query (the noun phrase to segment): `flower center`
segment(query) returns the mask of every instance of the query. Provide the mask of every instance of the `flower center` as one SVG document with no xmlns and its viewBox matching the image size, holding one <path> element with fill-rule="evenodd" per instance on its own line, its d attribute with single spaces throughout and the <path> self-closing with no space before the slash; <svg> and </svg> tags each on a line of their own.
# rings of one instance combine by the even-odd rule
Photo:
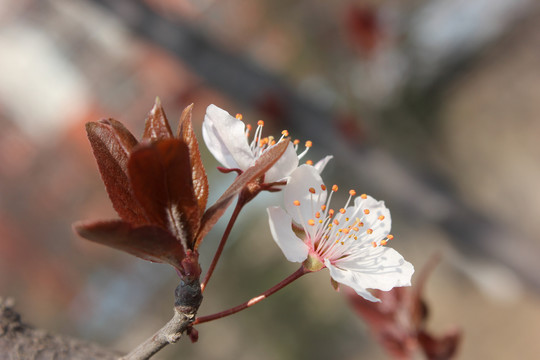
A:
<svg viewBox="0 0 540 360">
<path fill-rule="evenodd" d="M 384 215 L 376 216 L 370 209 L 363 204 L 368 197 L 365 193 L 359 196 L 361 200 L 356 205 L 350 206 L 351 201 L 356 194 L 355 190 L 350 190 L 348 199 L 345 205 L 337 211 L 329 207 L 333 194 L 338 191 L 338 187 L 333 185 L 327 200 L 323 201 L 326 190 L 326 186 L 322 183 L 320 190 L 313 187 L 308 188 L 310 196 L 311 217 L 304 220 L 300 207 L 300 201 L 296 200 L 292 203 L 297 207 L 307 238 L 307 241 L 315 254 L 321 259 L 339 260 L 353 253 L 366 248 L 386 245 L 389 240 L 393 239 L 392 234 L 380 239 L 380 235 L 373 232 L 385 219 Z"/>
<path fill-rule="evenodd" d="M 262 133 L 264 125 L 264 120 L 259 120 L 253 136 L 253 138 L 249 145 L 252 152 L 255 158 L 260 157 L 262 153 L 266 151 L 267 149 L 289 137 L 289 133 L 288 130 L 284 130 L 281 132 L 281 136 L 277 142 L 273 136 L 263 137 Z M 298 159 L 300 159 L 306 155 L 308 151 L 312 146 L 312 141 L 305 141 L 305 148 L 302 152 L 298 154 Z M 246 124 L 246 128 L 245 135 L 249 139 L 252 128 L 251 124 Z M 294 150 L 298 153 L 299 149 L 300 140 L 297 139 L 293 141 Z M 237 114 L 236 118 L 242 121 L 243 117 L 241 114 Z M 313 161 L 307 159 L 306 163 L 313 166 Z"/>
</svg>

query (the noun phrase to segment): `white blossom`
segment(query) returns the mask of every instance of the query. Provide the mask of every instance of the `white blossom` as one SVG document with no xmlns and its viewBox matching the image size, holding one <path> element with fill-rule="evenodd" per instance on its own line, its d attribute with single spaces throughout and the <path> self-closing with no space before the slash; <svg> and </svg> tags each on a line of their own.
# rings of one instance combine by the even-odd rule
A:
<svg viewBox="0 0 540 360">
<path fill-rule="evenodd" d="M 234 118 L 226 111 L 212 104 L 208 106 L 202 128 L 203 138 L 209 150 L 218 161 L 226 168 L 244 171 L 254 164 L 260 155 L 273 145 L 288 136 L 288 131 L 284 130 L 280 138 L 276 140 L 273 136 L 262 137 L 264 122 L 260 120 L 253 135 L 253 140 L 249 142 L 251 126 L 243 124 L 241 114 Z M 302 153 L 298 154 L 298 140 L 290 143 L 284 154 L 265 175 L 265 182 L 270 183 L 287 179 L 291 172 L 298 167 L 299 161 L 307 152 L 311 145 L 311 141 L 307 141 L 305 149 Z M 332 157 L 332 156 L 328 156 L 313 165 L 320 173 Z"/>
<path fill-rule="evenodd" d="M 348 202 L 340 209 L 336 210 L 329 208 L 333 193 L 339 189 L 334 185 L 329 194 L 318 172 L 313 166 L 301 165 L 292 174 L 283 192 L 285 209 L 278 207 L 267 208 L 272 236 L 288 260 L 294 262 L 302 262 L 307 270 L 316 271 L 326 267 L 335 281 L 351 287 L 360 295 L 369 301 L 380 301 L 366 289 L 377 289 L 386 291 L 399 286 L 409 286 L 414 269 L 397 251 L 386 246 L 394 237 L 390 234 L 391 216 L 383 201 L 378 201 L 365 194 L 355 197 L 355 191 L 351 190 Z M 293 226 L 303 229 L 305 233 L 305 239 L 299 238 L 293 230 Z"/>
</svg>

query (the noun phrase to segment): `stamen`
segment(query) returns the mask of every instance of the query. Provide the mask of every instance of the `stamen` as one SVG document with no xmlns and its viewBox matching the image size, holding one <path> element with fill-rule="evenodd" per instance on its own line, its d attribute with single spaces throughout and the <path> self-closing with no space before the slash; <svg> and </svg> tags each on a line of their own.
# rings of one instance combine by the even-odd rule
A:
<svg viewBox="0 0 540 360">
<path fill-rule="evenodd" d="M 383 215 L 381 215 L 377 218 L 382 221 L 383 220 L 385 219 L 385 216 Z"/>
<path fill-rule="evenodd" d="M 326 210 L 326 205 L 321 205 L 321 210 L 324 211 Z"/>
<path fill-rule="evenodd" d="M 318 220 L 320 217 L 320 212 L 317 211 L 315 214 L 315 216 Z"/>
<path fill-rule="evenodd" d="M 313 219 L 309 219 L 308 221 L 308 225 L 312 226 L 315 225 L 315 221 Z"/>
<path fill-rule="evenodd" d="M 315 194 L 316 192 L 314 188 L 312 187 L 310 187 L 309 190 L 310 193 Z"/>
<path fill-rule="evenodd" d="M 241 113 L 237 113 L 235 117 L 237 118 L 235 119 L 241 120 L 243 119 L 243 115 Z"/>
<path fill-rule="evenodd" d="M 313 166 L 313 161 L 312 160 L 308 160 L 307 159 L 306 164 L 309 165 Z"/>
<path fill-rule="evenodd" d="M 383 239 L 382 241 L 381 239 L 380 245 L 385 246 L 387 244 L 387 240 Z"/>
<path fill-rule="evenodd" d="M 321 189 L 324 191 L 326 191 L 326 187 L 323 183 L 321 186 Z"/>
<path fill-rule="evenodd" d="M 257 123 L 258 126 L 264 126 L 264 121 L 263 120 L 259 120 Z"/>
<path fill-rule="evenodd" d="M 300 140 L 296 139 L 293 141 L 293 145 L 298 145 L 300 142 Z"/>
<path fill-rule="evenodd" d="M 332 187 L 332 191 L 335 192 L 339 191 L 338 190 L 338 186 L 337 185 L 333 185 Z"/>
<path fill-rule="evenodd" d="M 354 190 L 350 190 L 349 192 L 350 196 L 355 196 L 356 195 L 356 191 Z"/>
<path fill-rule="evenodd" d="M 339 225 L 339 221 L 336 219 L 335 218 L 333 222 L 335 225 Z"/>
<path fill-rule="evenodd" d="M 362 198 L 363 199 L 367 199 L 367 194 L 363 194 L 359 196 Z"/>
<path fill-rule="evenodd" d="M 300 201 L 296 200 L 294 200 L 293 203 L 295 206 L 300 206 Z"/>
<path fill-rule="evenodd" d="M 308 148 L 312 147 L 312 142 L 308 140 L 305 144 L 306 148 Z"/>
<path fill-rule="evenodd" d="M 284 130 L 280 133 L 282 133 L 282 135 L 286 137 L 290 135 L 289 134 L 288 130 Z"/>
<path fill-rule="evenodd" d="M 387 239 L 390 240 L 394 239 L 394 236 L 390 234 L 388 236 L 387 234 Z"/>
<path fill-rule="evenodd" d="M 343 214 L 347 211 L 343 208 L 342 208 L 338 211 L 342 214 Z"/>
<path fill-rule="evenodd" d="M 374 248 L 378 247 L 377 246 L 376 242 L 374 241 L 371 243 Z"/>
<path fill-rule="evenodd" d="M 366 233 L 368 234 L 372 234 L 373 233 L 373 229 L 369 228 L 371 229 L 367 229 Z"/>
<path fill-rule="evenodd" d="M 367 215 L 368 214 L 370 214 L 370 210 L 368 209 L 364 209 L 364 213 Z"/>
</svg>

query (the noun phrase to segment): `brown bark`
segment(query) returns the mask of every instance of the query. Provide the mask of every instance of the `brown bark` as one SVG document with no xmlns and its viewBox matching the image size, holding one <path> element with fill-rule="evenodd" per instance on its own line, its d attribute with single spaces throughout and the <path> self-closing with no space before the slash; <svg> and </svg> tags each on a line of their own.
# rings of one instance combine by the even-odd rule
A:
<svg viewBox="0 0 540 360">
<path fill-rule="evenodd" d="M 21 321 L 21 316 L 13 310 L 13 300 L 0 298 L 0 358 L 8 360 L 31 360 L 35 359 L 44 360 L 60 360 L 64 359 L 77 360 L 99 359 L 108 360 L 116 359 L 122 355 L 95 344 L 65 336 L 53 334 L 47 331 L 35 328 Z"/>
</svg>

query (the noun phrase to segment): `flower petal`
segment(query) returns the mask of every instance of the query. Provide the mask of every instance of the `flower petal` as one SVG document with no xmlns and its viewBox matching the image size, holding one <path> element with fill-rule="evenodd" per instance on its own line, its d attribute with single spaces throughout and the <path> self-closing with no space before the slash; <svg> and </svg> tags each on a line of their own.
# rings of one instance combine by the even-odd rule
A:
<svg viewBox="0 0 540 360">
<path fill-rule="evenodd" d="M 301 239 L 296 236 L 291 227 L 291 218 L 281 207 L 274 206 L 267 209 L 269 217 L 269 222 L 272 235 L 274 239 L 288 260 L 292 262 L 302 262 L 308 257 L 309 248 Z"/>
<path fill-rule="evenodd" d="M 370 241 L 378 241 L 384 238 L 390 233 L 391 225 L 391 216 L 390 212 L 386 207 L 384 201 L 378 201 L 368 195 L 365 199 L 360 196 L 355 199 L 354 204 L 356 211 L 356 216 L 360 218 L 364 224 L 363 229 L 372 229 L 372 233 L 366 238 Z"/>
<path fill-rule="evenodd" d="M 332 155 L 328 155 L 313 165 L 313 167 L 317 170 L 319 174 L 323 171 L 328 163 L 333 157 Z"/>
<path fill-rule="evenodd" d="M 284 206 L 288 213 L 296 223 L 305 226 L 307 221 L 313 217 L 314 211 L 320 210 L 320 206 L 325 203 L 327 195 L 326 191 L 320 188 L 324 184 L 318 172 L 313 166 L 307 165 L 302 165 L 292 172 L 289 180 L 283 192 L 284 200 Z M 300 206 L 295 206 L 293 202 L 297 200 L 300 202 Z M 315 189 L 315 194 L 310 193 L 309 188 Z"/>
<path fill-rule="evenodd" d="M 245 126 L 243 122 L 237 119 L 224 110 L 212 104 L 208 106 L 202 128 L 203 138 L 209 150 L 216 159 L 224 166 L 228 168 L 239 168 L 243 171 L 253 164 L 254 156 L 249 146 L 245 133 Z"/>
<path fill-rule="evenodd" d="M 379 246 L 361 258 L 347 258 L 336 261 L 332 264 L 328 259 L 325 259 L 325 264 L 328 268 L 333 279 L 338 282 L 351 287 L 361 296 L 371 301 L 379 301 L 367 291 L 368 288 L 386 291 L 399 286 L 409 286 L 411 283 L 411 278 L 414 271 L 413 265 L 404 260 L 402 256 L 396 251 L 390 248 Z"/>
<path fill-rule="evenodd" d="M 283 179 L 289 176 L 298 166 L 298 162 L 299 162 L 297 154 L 292 143 L 289 143 L 289 145 L 284 153 L 281 157 L 274 165 L 265 175 L 264 181 L 267 183 L 275 182 Z"/>
</svg>

